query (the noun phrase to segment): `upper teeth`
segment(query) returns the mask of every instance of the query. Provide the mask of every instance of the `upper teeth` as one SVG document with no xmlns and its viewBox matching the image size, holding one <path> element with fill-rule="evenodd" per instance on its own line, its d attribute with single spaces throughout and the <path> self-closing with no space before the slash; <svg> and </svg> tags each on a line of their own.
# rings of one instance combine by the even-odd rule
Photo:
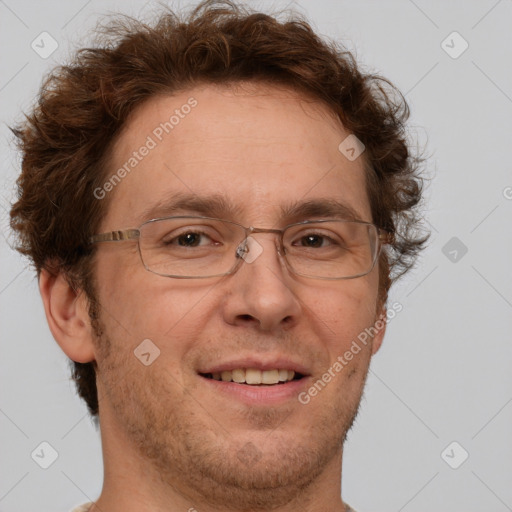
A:
<svg viewBox="0 0 512 512">
<path fill-rule="evenodd" d="M 279 369 L 267 370 L 263 371 L 249 368 L 250 369 L 235 369 L 231 371 L 214 372 L 212 375 L 213 379 L 220 380 L 228 382 L 232 381 L 238 383 L 244 383 L 252 385 L 265 384 L 276 384 L 279 382 L 285 382 L 290 381 L 294 378 L 295 374 L 294 370 Z"/>
</svg>

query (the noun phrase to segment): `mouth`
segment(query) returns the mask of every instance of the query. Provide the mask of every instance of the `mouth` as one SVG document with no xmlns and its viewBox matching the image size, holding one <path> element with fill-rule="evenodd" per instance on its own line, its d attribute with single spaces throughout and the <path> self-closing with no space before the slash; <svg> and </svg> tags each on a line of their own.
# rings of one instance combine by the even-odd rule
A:
<svg viewBox="0 0 512 512">
<path fill-rule="evenodd" d="M 198 373 L 201 377 L 212 380 L 243 385 L 264 387 L 284 385 L 292 381 L 297 381 L 306 377 L 302 373 L 286 369 L 278 369 L 262 370 L 254 368 L 240 368 L 238 369 L 228 370 L 205 373 Z"/>
<path fill-rule="evenodd" d="M 249 406 L 275 407 L 292 403 L 297 400 L 297 395 L 310 385 L 311 377 L 308 367 L 287 357 L 269 354 L 265 357 L 258 357 L 248 356 L 196 369 L 197 375 L 205 385 L 205 392 L 211 393 L 212 401 L 223 400 L 223 405 L 234 400 L 239 401 Z"/>
</svg>

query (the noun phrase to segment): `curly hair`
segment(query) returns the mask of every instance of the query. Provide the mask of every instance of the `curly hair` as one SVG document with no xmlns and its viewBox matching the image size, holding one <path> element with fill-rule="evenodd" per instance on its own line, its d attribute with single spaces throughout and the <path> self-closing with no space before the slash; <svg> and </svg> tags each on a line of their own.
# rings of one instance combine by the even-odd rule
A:
<svg viewBox="0 0 512 512">
<path fill-rule="evenodd" d="M 96 326 L 99 312 L 93 284 L 93 249 L 87 240 L 97 229 L 109 203 L 108 198 L 99 202 L 92 192 L 104 183 L 109 150 L 130 114 L 138 106 L 155 95 L 172 94 L 200 84 L 233 84 L 244 81 L 258 81 L 290 88 L 324 103 L 365 146 L 364 158 L 367 190 L 374 224 L 396 235 L 393 244 L 382 251 L 379 262 L 379 296 L 384 304 L 391 284 L 412 267 L 428 236 L 420 228 L 419 206 L 422 194 L 421 158 L 410 151 L 406 127 L 409 109 L 404 97 L 388 80 L 377 75 L 362 73 L 350 52 L 338 44 L 320 39 L 305 19 L 295 14 L 285 19 L 251 11 L 230 1 L 206 0 L 184 16 L 166 9 L 152 25 L 120 15 L 99 28 L 94 47 L 78 50 L 70 63 L 53 69 L 43 82 L 34 108 L 13 131 L 22 155 L 22 171 L 17 181 L 17 199 L 11 210 L 11 227 L 17 235 L 17 249 L 30 258 L 39 277 L 42 268 L 52 273 L 63 272 L 72 286 L 85 292 L 90 302 L 89 313 Z M 92 416 L 97 416 L 96 361 L 89 363 L 70 362 L 78 393 L 85 401 Z"/>
</svg>

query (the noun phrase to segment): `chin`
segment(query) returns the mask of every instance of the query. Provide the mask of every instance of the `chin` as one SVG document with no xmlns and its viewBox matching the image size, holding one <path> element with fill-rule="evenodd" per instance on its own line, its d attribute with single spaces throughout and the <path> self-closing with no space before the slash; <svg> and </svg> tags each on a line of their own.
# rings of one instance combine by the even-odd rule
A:
<svg viewBox="0 0 512 512">
<path fill-rule="evenodd" d="M 326 452 L 318 447 L 301 445 L 300 442 L 282 444 L 277 450 L 271 441 L 266 445 L 248 441 L 243 444 L 230 448 L 228 457 L 224 449 L 219 454 L 215 464 L 210 457 L 196 462 L 194 475 L 189 474 L 195 481 L 191 483 L 194 489 L 211 503 L 216 503 L 224 509 L 243 510 L 270 510 L 292 502 L 317 479 L 321 472 L 325 470 L 330 458 L 335 457 L 336 453 L 331 453 L 327 456 Z"/>
</svg>

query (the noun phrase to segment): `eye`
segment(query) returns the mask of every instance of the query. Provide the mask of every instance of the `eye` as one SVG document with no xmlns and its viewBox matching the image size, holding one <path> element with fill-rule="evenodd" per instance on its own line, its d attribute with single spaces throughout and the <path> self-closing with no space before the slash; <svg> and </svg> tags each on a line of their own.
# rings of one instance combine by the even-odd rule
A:
<svg viewBox="0 0 512 512">
<path fill-rule="evenodd" d="M 330 237 L 324 234 L 316 233 L 309 233 L 303 235 L 298 239 L 298 243 L 294 242 L 292 245 L 301 247 L 314 248 L 321 248 L 334 245 L 340 245 Z"/>
<path fill-rule="evenodd" d="M 168 234 L 162 239 L 162 243 L 167 246 L 173 246 L 190 247 L 190 248 L 208 245 L 208 241 L 213 242 L 212 238 L 207 234 L 198 230 L 189 230 L 178 234 L 174 232 Z"/>
</svg>

